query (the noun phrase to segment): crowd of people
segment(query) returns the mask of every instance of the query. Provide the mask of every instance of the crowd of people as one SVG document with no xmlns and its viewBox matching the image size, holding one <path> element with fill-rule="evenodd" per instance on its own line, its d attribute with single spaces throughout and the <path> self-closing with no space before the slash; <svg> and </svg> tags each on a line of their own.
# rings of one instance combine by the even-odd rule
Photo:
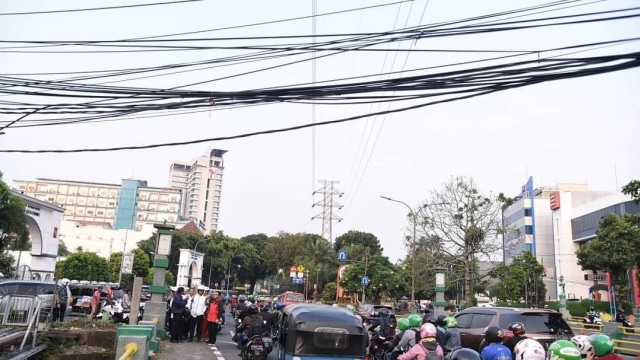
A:
<svg viewBox="0 0 640 360">
<path fill-rule="evenodd" d="M 196 341 L 205 341 L 210 345 L 215 345 L 219 328 L 224 322 L 225 305 L 226 301 L 222 296 L 220 291 L 212 290 L 206 290 L 204 286 L 200 285 L 195 288 L 188 288 L 186 295 L 184 287 L 180 287 L 173 289 L 167 303 L 167 320 L 166 327 L 169 329 L 171 342 L 174 343 L 187 341 L 191 342 Z"/>
</svg>

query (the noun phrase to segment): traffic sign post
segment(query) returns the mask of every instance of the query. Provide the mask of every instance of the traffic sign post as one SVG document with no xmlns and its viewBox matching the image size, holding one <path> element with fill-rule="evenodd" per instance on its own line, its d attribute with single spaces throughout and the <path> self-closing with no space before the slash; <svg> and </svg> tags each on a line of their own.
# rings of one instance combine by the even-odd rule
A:
<svg viewBox="0 0 640 360">
<path fill-rule="evenodd" d="M 299 272 L 303 272 L 305 268 L 304 267 L 303 265 L 298 265 L 297 267 L 297 271 Z"/>
<path fill-rule="evenodd" d="M 291 278 L 295 278 L 296 276 L 296 266 L 291 266 L 290 269 L 290 276 Z"/>
<path fill-rule="evenodd" d="M 361 281 L 361 285 L 364 286 L 368 286 L 369 282 L 369 278 L 365 276 L 363 277 L 362 277 Z"/>
<path fill-rule="evenodd" d="M 346 262 L 347 260 L 347 251 L 344 249 L 340 249 L 338 252 L 338 261 L 341 262 Z"/>
</svg>

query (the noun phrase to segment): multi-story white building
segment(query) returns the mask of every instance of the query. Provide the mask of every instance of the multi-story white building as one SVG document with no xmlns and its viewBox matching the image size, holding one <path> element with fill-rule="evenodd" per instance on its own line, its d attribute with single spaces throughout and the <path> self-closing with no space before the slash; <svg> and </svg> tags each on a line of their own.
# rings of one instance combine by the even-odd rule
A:
<svg viewBox="0 0 640 360">
<path fill-rule="evenodd" d="M 525 251 L 531 251 L 545 268 L 546 275 L 543 279 L 547 290 L 547 298 L 557 299 L 560 293 L 559 278 L 563 276 L 567 298 L 587 298 L 594 281 L 586 281 L 584 277 L 585 273 L 577 263 L 576 251 L 584 244 L 594 238 L 601 218 L 611 212 L 621 215 L 626 212 L 633 213 L 640 213 L 640 207 L 632 203 L 629 197 L 617 192 L 605 191 L 589 191 L 587 184 L 558 184 L 552 187 L 533 187 L 533 179 L 529 178 L 527 184 L 523 186 L 511 205 L 503 209 L 503 225 L 509 230 L 503 237 L 503 260 L 508 265 L 513 257 Z"/>
<path fill-rule="evenodd" d="M 40 200 L 55 204 L 65 208 L 62 221 L 81 221 L 95 223 L 105 223 L 116 229 L 140 229 L 146 224 L 151 224 L 164 221 L 179 225 L 187 222 L 180 219 L 182 193 L 180 189 L 151 187 L 147 185 L 147 181 L 124 179 L 121 184 L 114 184 L 38 178 L 33 181 L 13 180 L 13 188 L 22 193 Z"/>
<path fill-rule="evenodd" d="M 195 221 L 202 230 L 207 232 L 218 229 L 224 162 L 223 156 L 228 151 L 209 148 L 205 154 L 197 157 L 189 162 L 173 162 L 169 169 L 169 187 L 181 189 L 183 193 L 181 216 L 189 220 Z"/>
</svg>

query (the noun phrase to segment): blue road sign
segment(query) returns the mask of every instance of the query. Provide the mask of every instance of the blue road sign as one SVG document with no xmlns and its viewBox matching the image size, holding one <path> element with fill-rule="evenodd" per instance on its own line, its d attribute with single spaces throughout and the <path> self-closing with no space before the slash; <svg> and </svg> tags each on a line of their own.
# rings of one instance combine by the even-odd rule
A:
<svg viewBox="0 0 640 360">
<path fill-rule="evenodd" d="M 338 261 L 341 262 L 346 262 L 347 260 L 347 251 L 343 249 L 340 249 L 338 252 Z"/>
<path fill-rule="evenodd" d="M 369 278 L 365 276 L 363 278 L 362 276 L 361 282 L 362 286 L 367 286 L 369 283 Z"/>
<path fill-rule="evenodd" d="M 292 278 L 292 283 L 295 284 L 303 284 L 303 279 L 301 278 Z"/>
</svg>

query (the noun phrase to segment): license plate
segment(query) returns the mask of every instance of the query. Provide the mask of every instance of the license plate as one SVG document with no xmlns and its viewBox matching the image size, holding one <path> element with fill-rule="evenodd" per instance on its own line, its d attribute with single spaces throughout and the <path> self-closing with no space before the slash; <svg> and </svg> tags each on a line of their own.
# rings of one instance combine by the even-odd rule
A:
<svg viewBox="0 0 640 360">
<path fill-rule="evenodd" d="M 270 343 L 272 342 L 271 338 L 262 338 L 263 343 Z"/>
<path fill-rule="evenodd" d="M 261 350 L 262 348 L 262 346 L 258 345 L 251 345 L 251 350 Z"/>
</svg>

